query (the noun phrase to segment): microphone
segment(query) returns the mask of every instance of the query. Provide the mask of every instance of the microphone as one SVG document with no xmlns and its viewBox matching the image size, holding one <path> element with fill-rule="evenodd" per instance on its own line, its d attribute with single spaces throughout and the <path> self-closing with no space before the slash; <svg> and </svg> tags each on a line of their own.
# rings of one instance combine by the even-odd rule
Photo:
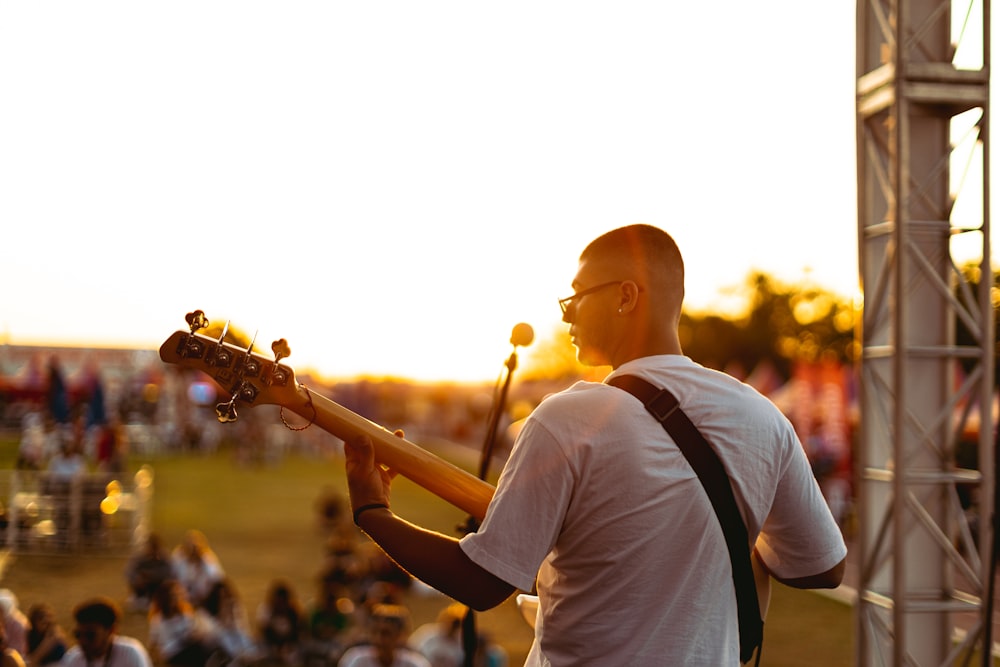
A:
<svg viewBox="0 0 1000 667">
<path fill-rule="evenodd" d="M 518 323 L 513 328 L 510 340 L 511 344 L 516 347 L 529 345 L 533 341 L 534 335 L 533 329 L 528 323 Z"/>
</svg>

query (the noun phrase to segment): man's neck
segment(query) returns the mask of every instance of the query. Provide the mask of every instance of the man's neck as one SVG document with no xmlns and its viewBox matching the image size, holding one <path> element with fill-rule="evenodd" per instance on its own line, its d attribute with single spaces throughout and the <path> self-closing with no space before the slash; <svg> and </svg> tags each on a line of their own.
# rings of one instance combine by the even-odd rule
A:
<svg viewBox="0 0 1000 667">
<path fill-rule="evenodd" d="M 379 663 L 385 667 L 391 667 L 395 661 L 395 648 L 388 648 L 378 647 L 376 650 L 376 656 Z"/>
<path fill-rule="evenodd" d="M 633 360 L 647 357 L 663 355 L 683 355 L 677 328 L 662 322 L 644 323 L 640 317 L 633 327 L 624 333 L 615 349 L 610 350 L 611 364 L 614 369 L 623 364 Z"/>
<path fill-rule="evenodd" d="M 663 341 L 661 344 L 637 346 L 627 350 L 621 351 L 624 353 L 618 355 L 611 365 L 614 370 L 627 363 L 639 359 L 656 356 L 669 355 L 683 355 L 683 350 L 678 342 Z"/>
<path fill-rule="evenodd" d="M 103 667 L 107 667 L 110 663 L 111 652 L 114 642 L 114 638 L 110 637 L 103 651 L 93 656 L 87 655 L 87 664 Z"/>
</svg>

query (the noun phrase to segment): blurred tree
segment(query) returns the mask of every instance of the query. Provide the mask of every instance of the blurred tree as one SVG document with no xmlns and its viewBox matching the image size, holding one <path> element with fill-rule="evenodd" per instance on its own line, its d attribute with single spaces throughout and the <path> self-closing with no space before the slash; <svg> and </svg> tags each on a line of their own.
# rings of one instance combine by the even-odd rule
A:
<svg viewBox="0 0 1000 667">
<path fill-rule="evenodd" d="M 851 300 L 814 285 L 783 285 L 764 273 L 754 272 L 747 277 L 744 289 L 745 312 L 728 319 L 719 315 L 696 316 L 685 314 L 682 318 L 682 344 L 686 354 L 704 365 L 725 370 L 736 368 L 748 373 L 766 360 L 783 378 L 788 379 L 794 361 L 803 359 L 811 361 L 831 357 L 845 364 L 851 364 L 855 357 L 855 331 L 857 308 Z"/>
<path fill-rule="evenodd" d="M 729 316 L 717 313 L 684 313 L 680 325 L 681 343 L 686 354 L 703 365 L 731 372 L 735 375 L 747 375 L 764 361 L 768 361 L 783 379 L 788 379 L 794 361 L 798 359 L 816 360 L 822 357 L 832 357 L 844 363 L 852 363 L 855 357 L 854 331 L 858 309 L 851 300 L 819 287 L 810 285 L 783 285 L 764 273 L 754 272 L 747 276 L 743 289 L 744 312 Z M 545 380 L 602 379 L 609 368 L 589 369 L 580 364 L 565 328 L 560 327 L 551 337 L 538 340 L 524 364 L 521 377 L 525 380 Z"/>
</svg>

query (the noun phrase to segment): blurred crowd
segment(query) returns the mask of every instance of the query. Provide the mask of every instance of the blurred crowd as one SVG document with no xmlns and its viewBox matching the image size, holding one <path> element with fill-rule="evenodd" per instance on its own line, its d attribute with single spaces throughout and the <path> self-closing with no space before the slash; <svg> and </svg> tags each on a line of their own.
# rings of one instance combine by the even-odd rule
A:
<svg viewBox="0 0 1000 667">
<path fill-rule="evenodd" d="M 15 466 L 18 470 L 45 471 L 58 478 L 67 479 L 89 471 L 124 473 L 127 468 L 128 440 L 118 420 L 90 423 L 83 415 L 71 422 L 57 422 L 50 415 L 40 411 L 28 412 L 24 417 Z"/>
<path fill-rule="evenodd" d="M 71 631 L 60 627 L 52 602 L 36 601 L 26 610 L 20 609 L 15 591 L 0 589 L 0 633 L 3 649 L 0 666 L 14 665 L 78 667 L 91 664 L 109 667 L 154 665 L 184 667 L 358 667 L 385 665 L 417 667 L 506 667 L 507 653 L 484 634 L 462 637 L 467 608 L 444 601 L 437 621 L 412 629 L 407 594 L 415 583 L 354 527 L 345 502 L 329 489 L 317 502 L 317 514 L 326 534 L 324 560 L 315 577 L 315 588 L 304 595 L 286 577 L 274 577 L 262 602 L 254 609 L 245 608 L 238 583 L 229 574 L 204 533 L 189 529 L 177 545 L 168 548 L 157 533 L 151 533 L 129 558 L 123 572 L 129 596 L 120 602 L 110 596 L 78 601 L 72 612 L 74 626 Z M 143 640 L 118 633 L 124 614 L 143 614 L 149 632 Z M 467 649 L 474 657 L 466 662 Z"/>
<path fill-rule="evenodd" d="M 85 399 L 76 404 L 72 401 L 58 358 L 52 357 L 48 365 L 44 402 L 40 404 L 26 404 L 21 419 L 21 435 L 15 465 L 18 469 L 51 472 L 58 477 L 69 478 L 90 469 L 105 472 L 123 472 L 126 468 L 128 445 L 118 412 L 109 409 L 104 385 L 96 365 L 87 365 L 82 383 Z"/>
<path fill-rule="evenodd" d="M 507 662 L 505 651 L 482 634 L 462 638 L 466 608 L 443 602 L 439 620 L 414 629 L 405 599 L 414 582 L 354 527 L 345 501 L 330 489 L 317 502 L 317 514 L 326 539 L 322 565 L 316 574 L 312 591 L 298 591 L 289 578 L 277 577 L 270 582 L 265 599 L 254 609 L 245 608 L 239 585 L 229 574 L 204 533 L 192 529 L 175 545 L 165 545 L 159 533 L 148 533 L 128 559 L 123 574 L 129 596 L 122 600 L 109 596 L 77 601 L 35 601 L 22 611 L 15 590 L 0 589 L 0 667 L 59 665 L 63 666 L 144 667 L 148 665 L 187 667 L 363 667 L 367 665 L 396 665 L 402 667 L 503 667 Z M 67 481 L 95 472 L 121 473 L 128 469 L 129 440 L 114 402 L 106 399 L 100 378 L 94 370 L 80 401 L 71 402 L 56 358 L 49 365 L 45 400 L 22 412 L 16 468 Z M 142 639 L 120 633 L 125 615 L 143 617 L 148 631 Z M 64 629 L 58 622 L 57 606 L 72 604 L 73 629 Z M 199 448 L 204 437 L 199 423 Z"/>
</svg>

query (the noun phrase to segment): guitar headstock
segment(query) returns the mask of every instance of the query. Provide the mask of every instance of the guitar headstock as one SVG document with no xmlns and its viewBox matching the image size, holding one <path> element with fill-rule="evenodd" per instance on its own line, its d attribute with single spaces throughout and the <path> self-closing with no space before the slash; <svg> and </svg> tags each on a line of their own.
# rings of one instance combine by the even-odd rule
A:
<svg viewBox="0 0 1000 667">
<path fill-rule="evenodd" d="M 222 422 L 234 421 L 237 417 L 236 404 L 241 403 L 251 406 L 266 404 L 287 406 L 293 403 L 298 386 L 292 369 L 279 361 L 290 355 L 290 348 L 283 338 L 271 344 L 274 358 L 268 358 L 253 351 L 253 342 L 243 348 L 225 340 L 228 324 L 217 339 L 197 331 L 207 328 L 209 324 L 202 311 L 195 311 L 187 315 L 190 332 L 176 331 L 160 346 L 159 355 L 163 362 L 204 372 L 217 382 L 231 397 L 230 401 L 216 405 L 217 418 Z"/>
</svg>

